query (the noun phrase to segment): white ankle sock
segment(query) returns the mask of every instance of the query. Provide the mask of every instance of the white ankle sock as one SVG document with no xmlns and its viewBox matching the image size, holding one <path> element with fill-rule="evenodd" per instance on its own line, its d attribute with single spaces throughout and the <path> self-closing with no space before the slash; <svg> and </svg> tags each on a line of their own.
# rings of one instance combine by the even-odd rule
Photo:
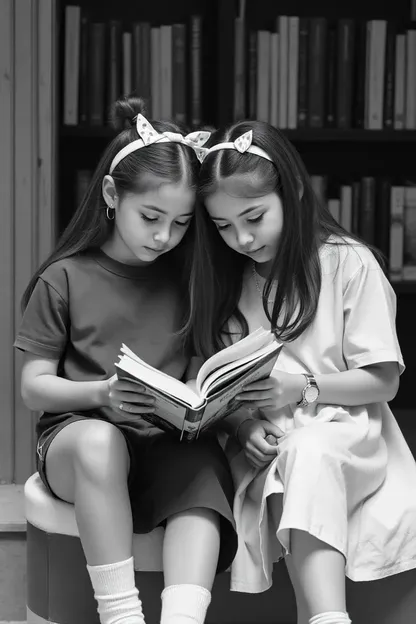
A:
<svg viewBox="0 0 416 624">
<path fill-rule="evenodd" d="M 201 586 L 189 584 L 183 584 L 179 585 L 173 585 L 164 589 L 162 593 L 162 605 L 161 624 L 203 624 L 205 620 L 206 612 L 211 600 L 211 593 L 205 588 Z"/>
<path fill-rule="evenodd" d="M 127 560 L 106 565 L 92 566 L 87 565 L 88 570 L 94 591 L 95 598 L 98 603 L 98 610 L 101 624 L 145 624 L 141 602 L 138 596 L 138 591 L 135 585 L 133 557 Z"/>
<path fill-rule="evenodd" d="M 313 617 L 309 620 L 309 624 L 351 624 L 351 620 L 349 618 L 348 614 L 344 612 L 327 612 L 318 614 Z"/>
</svg>

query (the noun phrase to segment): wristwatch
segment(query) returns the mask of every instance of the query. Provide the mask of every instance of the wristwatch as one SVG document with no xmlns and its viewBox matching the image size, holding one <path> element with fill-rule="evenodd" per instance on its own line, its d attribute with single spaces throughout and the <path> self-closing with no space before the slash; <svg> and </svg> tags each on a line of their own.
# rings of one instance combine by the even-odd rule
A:
<svg viewBox="0 0 416 624">
<path fill-rule="evenodd" d="M 302 399 L 296 404 L 299 406 L 307 406 L 317 401 L 320 392 L 318 386 L 314 377 L 312 374 L 304 374 L 307 383 L 306 384 L 302 391 Z"/>
</svg>

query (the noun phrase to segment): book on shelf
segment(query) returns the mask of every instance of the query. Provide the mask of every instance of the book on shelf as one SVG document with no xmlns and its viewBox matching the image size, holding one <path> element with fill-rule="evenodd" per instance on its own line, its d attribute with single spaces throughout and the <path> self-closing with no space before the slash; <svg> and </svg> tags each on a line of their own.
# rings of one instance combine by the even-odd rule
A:
<svg viewBox="0 0 416 624">
<path fill-rule="evenodd" d="M 192 14 L 187 23 L 153 25 L 149 22 L 137 21 L 127 25 L 116 8 L 112 18 L 97 22 L 87 8 L 76 6 L 65 6 L 65 32 L 63 70 L 64 77 L 62 93 L 64 125 L 87 124 L 91 126 L 105 126 L 109 120 L 108 112 L 112 103 L 123 95 L 134 93 L 145 99 L 149 115 L 156 119 L 161 117 L 199 126 L 202 116 L 202 103 L 203 21 L 201 16 Z"/>
<path fill-rule="evenodd" d="M 260 328 L 244 338 L 210 357 L 201 367 L 196 378 L 195 388 L 156 369 L 142 360 L 125 345 L 122 345 L 119 360 L 115 365 L 118 378 L 141 384 L 155 399 L 155 413 L 140 415 L 146 420 L 165 430 L 175 433 L 182 439 L 190 441 L 222 419 L 235 411 L 242 405 L 241 401 L 235 399 L 244 386 L 256 380 L 269 377 L 282 347 L 271 332 Z"/>
<path fill-rule="evenodd" d="M 397 20 L 352 18 L 332 19 L 318 16 L 306 17 L 278 15 L 276 19 L 276 32 L 269 32 L 264 29 L 253 31 L 248 22 L 246 76 L 246 116 L 263 120 L 282 129 L 311 128 L 325 128 L 381 130 L 386 129 L 416 130 L 416 30 L 414 26 L 405 28 Z M 255 63 L 257 78 L 253 80 L 251 68 Z M 242 99 L 240 92 L 238 108 Z M 235 110 L 237 105 L 234 94 Z"/>
</svg>

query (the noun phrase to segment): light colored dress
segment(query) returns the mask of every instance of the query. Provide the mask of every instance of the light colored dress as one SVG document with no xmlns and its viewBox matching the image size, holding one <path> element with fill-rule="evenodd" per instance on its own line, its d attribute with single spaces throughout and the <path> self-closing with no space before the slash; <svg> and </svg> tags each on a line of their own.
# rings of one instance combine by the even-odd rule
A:
<svg viewBox="0 0 416 624">
<path fill-rule="evenodd" d="M 346 559 L 346 575 L 354 581 L 377 579 L 416 567 L 416 464 L 394 417 L 387 403 L 348 407 L 318 403 L 305 407 L 291 405 L 279 410 L 269 410 L 263 415 L 286 433 L 279 441 L 277 456 L 269 466 L 261 470 L 250 467 L 242 451 L 229 455 L 236 488 L 234 510 L 239 538 L 239 549 L 232 567 L 231 590 L 245 592 L 263 592 L 271 586 L 273 562 L 290 550 L 290 528 L 306 531 L 343 553 Z M 299 339 L 285 344 L 275 368 L 291 373 L 331 374 L 382 362 L 393 361 L 398 363 L 400 374 L 404 368 L 395 328 L 396 299 L 395 294 L 371 252 L 365 247 L 353 243 L 349 246 L 325 245 L 321 247 L 322 285 L 316 318 Z M 250 264 L 246 272 L 239 306 L 248 321 L 250 332 L 259 327 L 270 328 Z M 265 281 L 257 277 L 261 291 Z"/>
</svg>

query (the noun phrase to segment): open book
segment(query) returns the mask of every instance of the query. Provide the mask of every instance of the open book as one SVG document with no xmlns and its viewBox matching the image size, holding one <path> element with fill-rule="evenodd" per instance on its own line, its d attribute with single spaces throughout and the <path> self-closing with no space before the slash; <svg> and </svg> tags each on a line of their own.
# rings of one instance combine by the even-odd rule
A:
<svg viewBox="0 0 416 624">
<path fill-rule="evenodd" d="M 253 381 L 268 377 L 272 370 L 282 346 L 276 340 L 272 333 L 263 329 L 258 329 L 243 339 L 215 354 L 202 365 L 197 376 L 196 391 L 184 383 L 156 369 L 145 362 L 123 344 L 116 368 L 118 378 L 142 384 L 155 399 L 155 412 L 141 416 L 164 430 L 177 431 L 182 439 L 190 440 L 222 418 L 226 417 L 241 406 L 241 402 L 233 399 L 245 385 Z"/>
</svg>

